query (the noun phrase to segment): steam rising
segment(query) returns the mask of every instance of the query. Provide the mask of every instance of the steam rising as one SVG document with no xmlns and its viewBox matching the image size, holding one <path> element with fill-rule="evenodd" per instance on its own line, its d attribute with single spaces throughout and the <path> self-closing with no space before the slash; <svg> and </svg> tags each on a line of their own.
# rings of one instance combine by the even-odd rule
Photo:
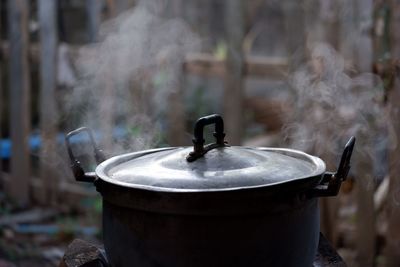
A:
<svg viewBox="0 0 400 267">
<path fill-rule="evenodd" d="M 284 131 L 292 147 L 319 155 L 324 154 L 336 155 L 342 150 L 342 145 L 350 136 L 355 135 L 358 139 L 357 149 L 364 154 L 371 155 L 378 137 L 385 128 L 386 114 L 382 105 L 383 93 L 383 85 L 379 77 L 372 74 L 363 74 L 351 75 L 345 67 L 345 60 L 333 48 L 326 44 L 318 44 L 311 48 L 310 61 L 299 67 L 293 74 L 289 82 L 295 96 L 291 104 L 293 109 L 285 127 Z"/>
<path fill-rule="evenodd" d="M 74 90 L 69 100 L 67 109 L 74 111 L 68 119 L 73 121 L 73 128 L 83 124 L 98 130 L 105 135 L 104 142 L 109 152 L 117 153 L 148 148 L 158 141 L 163 126 L 159 123 L 167 106 L 167 99 L 170 93 L 175 92 L 179 82 L 184 55 L 199 48 L 199 38 L 191 32 L 187 25 L 181 19 L 163 19 L 158 1 L 140 1 L 134 9 L 127 11 L 116 18 L 105 23 L 100 30 L 100 42 L 87 46 L 80 51 L 80 58 L 78 62 L 78 71 L 82 76 L 78 85 Z M 125 140 L 124 144 L 111 142 L 112 129 L 119 125 L 124 125 L 121 127 L 131 133 L 129 140 Z"/>
</svg>

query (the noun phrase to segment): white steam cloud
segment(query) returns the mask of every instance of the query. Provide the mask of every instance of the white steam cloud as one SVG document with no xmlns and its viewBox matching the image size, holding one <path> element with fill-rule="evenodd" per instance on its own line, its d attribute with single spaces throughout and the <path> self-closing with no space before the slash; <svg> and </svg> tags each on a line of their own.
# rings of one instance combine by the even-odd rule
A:
<svg viewBox="0 0 400 267">
<path fill-rule="evenodd" d="M 158 141 L 163 125 L 159 124 L 167 106 L 167 99 L 170 93 L 175 92 L 180 81 L 182 64 L 185 56 L 189 51 L 199 50 L 199 38 L 193 34 L 185 22 L 179 18 L 171 19 L 162 18 L 159 1 L 140 1 L 135 8 L 127 11 L 102 25 L 98 42 L 81 49 L 78 64 L 78 72 L 81 76 L 79 84 L 70 96 L 67 109 L 72 111 L 68 119 L 73 121 L 71 128 L 83 125 L 96 129 L 104 136 L 103 144 L 110 154 L 143 149 L 151 147 Z M 118 124 L 130 133 L 130 138 L 123 143 L 111 141 L 111 132 Z"/>
<path fill-rule="evenodd" d="M 356 149 L 362 153 L 372 157 L 374 145 L 378 139 L 387 128 L 387 115 L 382 103 L 384 92 L 383 85 L 379 77 L 369 73 L 357 74 L 345 68 L 345 61 L 343 57 L 327 44 L 322 43 L 314 45 L 310 53 L 310 60 L 305 64 L 299 67 L 291 76 L 289 83 L 294 93 L 294 97 L 291 103 L 292 110 L 284 130 L 285 135 L 293 148 L 311 152 L 320 155 L 336 155 L 341 152 L 343 143 L 352 135 L 358 138 Z"/>
</svg>

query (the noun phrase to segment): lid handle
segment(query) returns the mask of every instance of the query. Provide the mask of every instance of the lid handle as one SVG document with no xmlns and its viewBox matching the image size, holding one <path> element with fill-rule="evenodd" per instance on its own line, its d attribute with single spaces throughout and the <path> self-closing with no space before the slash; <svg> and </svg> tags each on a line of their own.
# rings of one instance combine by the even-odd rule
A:
<svg viewBox="0 0 400 267">
<path fill-rule="evenodd" d="M 224 130 L 224 125 L 223 120 L 221 116 L 217 114 L 213 114 L 208 116 L 202 117 L 196 121 L 194 128 L 194 137 L 193 139 L 194 149 L 186 158 L 188 162 L 192 162 L 201 157 L 213 148 L 222 147 L 226 145 L 226 143 L 224 140 L 225 135 Z M 203 136 L 204 126 L 214 124 L 215 124 L 215 131 L 213 135 L 216 139 L 216 143 L 209 144 L 204 146 L 205 141 Z"/>
<path fill-rule="evenodd" d="M 103 150 L 98 149 L 95 142 L 93 134 L 91 129 L 86 127 L 82 127 L 70 132 L 66 135 L 65 140 L 69 157 L 71 161 L 71 168 L 73 172 L 74 176 L 77 181 L 92 182 L 96 179 L 96 175 L 91 172 L 85 172 L 82 167 L 79 161 L 74 155 L 72 151 L 71 144 L 70 140 L 72 136 L 76 135 L 82 132 L 86 132 L 89 137 L 90 142 L 93 148 L 93 152 L 95 156 L 96 163 L 99 164 L 106 159 L 102 151 Z"/>
</svg>

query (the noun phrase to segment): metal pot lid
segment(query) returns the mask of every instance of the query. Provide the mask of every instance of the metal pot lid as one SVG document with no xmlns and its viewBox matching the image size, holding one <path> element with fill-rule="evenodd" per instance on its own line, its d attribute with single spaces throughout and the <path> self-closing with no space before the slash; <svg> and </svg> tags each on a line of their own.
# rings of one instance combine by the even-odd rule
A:
<svg viewBox="0 0 400 267">
<path fill-rule="evenodd" d="M 297 150 L 274 148 L 253 148 L 234 146 L 228 146 L 224 140 L 223 125 L 222 118 L 218 115 L 212 115 L 198 120 L 195 127 L 193 143 L 195 148 L 188 147 L 155 149 L 122 155 L 114 157 L 101 163 L 96 169 L 97 176 L 104 181 L 122 186 L 157 191 L 186 192 L 211 191 L 220 191 L 269 186 L 320 176 L 325 172 L 325 163 L 320 159 Z M 215 124 L 215 131 L 216 143 L 204 146 L 203 127 L 209 124 Z"/>
<path fill-rule="evenodd" d="M 325 165 L 322 160 L 299 151 L 287 149 L 237 147 L 220 147 L 210 150 L 202 157 L 192 162 L 188 162 L 186 158 L 192 148 L 188 147 L 176 148 L 157 149 L 127 154 L 111 158 L 100 164 L 96 170 L 97 175 L 104 181 L 119 185 L 136 188 L 158 191 L 172 191 L 176 192 L 197 191 L 221 191 L 275 185 L 322 175 L 325 171 Z"/>
</svg>

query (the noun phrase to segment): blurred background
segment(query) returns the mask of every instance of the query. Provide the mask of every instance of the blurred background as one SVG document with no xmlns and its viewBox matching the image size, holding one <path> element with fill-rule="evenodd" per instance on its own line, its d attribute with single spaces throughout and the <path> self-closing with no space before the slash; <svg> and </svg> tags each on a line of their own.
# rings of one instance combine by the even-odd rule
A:
<svg viewBox="0 0 400 267">
<path fill-rule="evenodd" d="M 75 182 L 70 169 L 64 142 L 64 133 L 81 126 L 92 127 L 98 144 L 108 156 L 155 147 L 190 145 L 194 122 L 201 116 L 216 113 L 223 114 L 228 142 L 235 145 L 288 147 L 302 150 L 322 158 L 330 170 L 335 171 L 344 144 L 352 134 L 358 138 L 351 173 L 337 197 L 321 201 L 321 230 L 350 266 L 400 266 L 400 156 L 399 149 L 400 126 L 400 2 L 395 0 L 268 0 L 211 0 L 195 1 L 173 0 L 0 0 L 0 266 L 57 266 L 68 244 L 75 238 L 101 243 L 101 198 L 92 186 Z M 74 140 L 76 149 L 87 169 L 95 169 L 86 138 Z"/>
</svg>

